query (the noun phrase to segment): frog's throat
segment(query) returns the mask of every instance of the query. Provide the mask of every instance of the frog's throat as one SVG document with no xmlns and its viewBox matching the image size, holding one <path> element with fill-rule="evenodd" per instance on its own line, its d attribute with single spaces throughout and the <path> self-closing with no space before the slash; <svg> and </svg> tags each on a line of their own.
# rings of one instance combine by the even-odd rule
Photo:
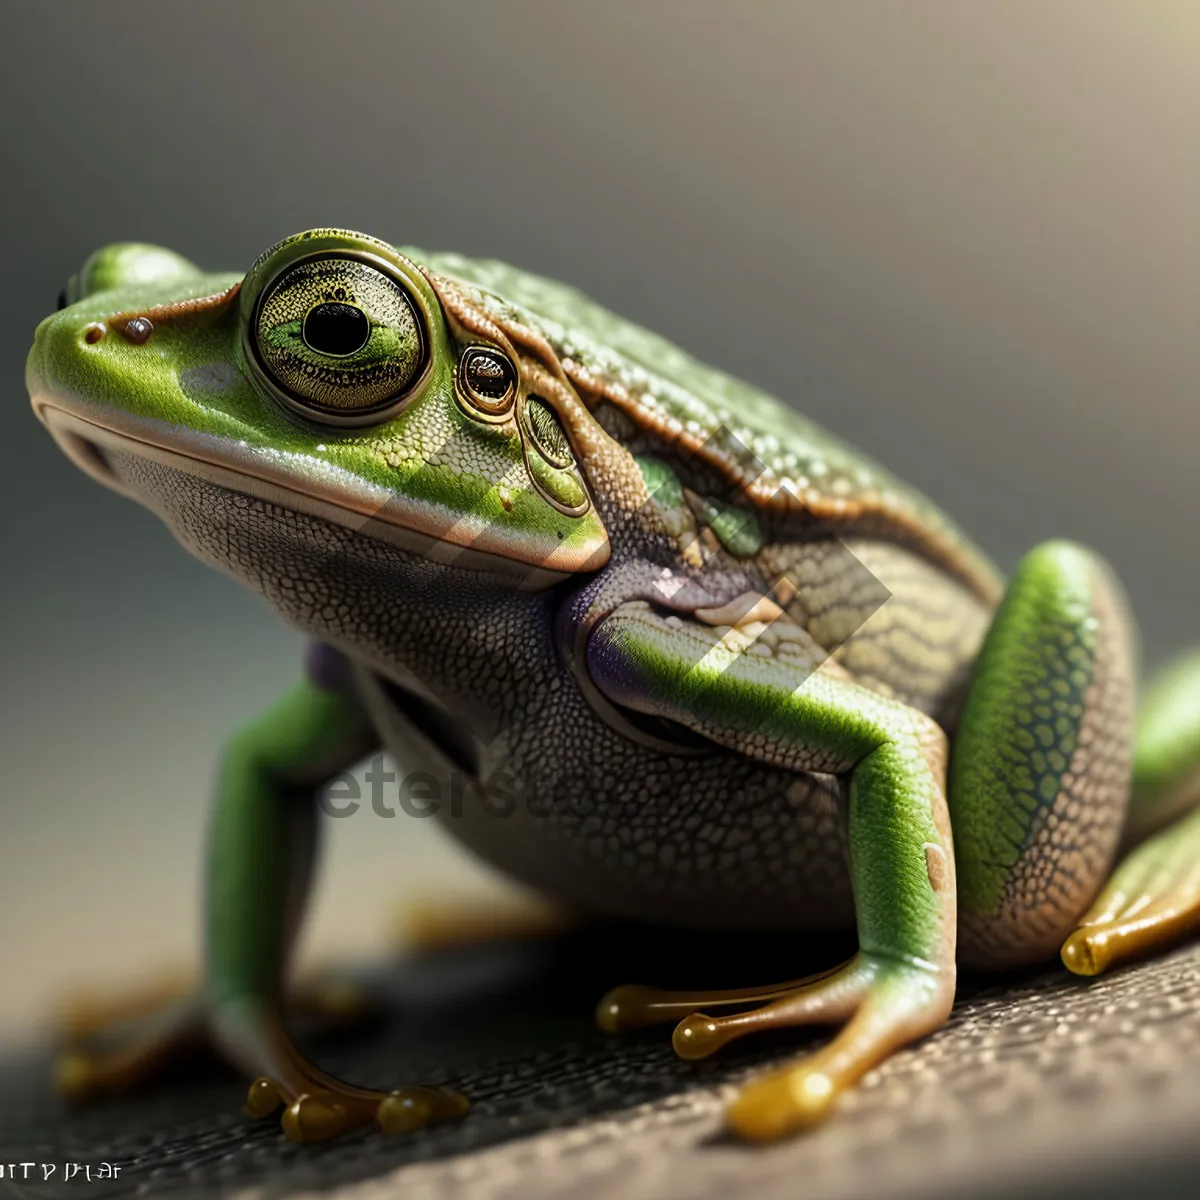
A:
<svg viewBox="0 0 1200 1200">
<path fill-rule="evenodd" d="M 451 514 L 428 503 L 399 495 L 321 460 L 305 458 L 302 471 L 284 455 L 279 463 L 259 450 L 131 414 L 122 414 L 117 429 L 111 411 L 96 412 L 73 396 L 69 403 L 42 391 L 32 397 L 34 411 L 72 462 L 103 485 L 142 504 L 146 499 L 126 486 L 106 460 L 105 449 L 124 451 L 282 508 L 315 516 L 434 561 L 479 571 L 524 590 L 540 590 L 578 573 L 601 568 L 610 556 L 608 539 L 579 548 L 561 543 L 548 548 L 538 537 L 509 529 L 494 530 L 483 519 Z"/>
</svg>

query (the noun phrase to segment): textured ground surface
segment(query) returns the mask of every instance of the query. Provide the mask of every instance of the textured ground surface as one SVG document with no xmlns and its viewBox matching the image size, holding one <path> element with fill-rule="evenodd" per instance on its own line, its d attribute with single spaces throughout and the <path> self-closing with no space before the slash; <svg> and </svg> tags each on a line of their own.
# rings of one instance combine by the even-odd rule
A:
<svg viewBox="0 0 1200 1200">
<path fill-rule="evenodd" d="M 244 1088 L 231 1078 L 199 1076 L 148 1096 L 69 1113 L 49 1093 L 47 1056 L 39 1052 L 0 1066 L 0 1162 L 58 1163 L 50 1182 L 0 1180 L 13 1195 L 206 1194 L 282 1197 L 311 1192 L 359 1198 L 580 1196 L 663 1197 L 847 1197 L 1059 1195 L 1192 1195 L 1200 1167 L 1194 1132 L 1200 1125 L 1200 947 L 1086 985 L 1056 970 L 994 988 L 967 987 L 947 1029 L 874 1072 L 828 1127 L 768 1150 L 749 1150 L 721 1138 L 721 1109 L 739 1079 L 812 1035 L 747 1040 L 708 1065 L 675 1061 L 663 1030 L 612 1040 L 592 1031 L 589 1008 L 606 981 L 632 974 L 688 983 L 703 981 L 706 971 L 672 965 L 660 947 L 614 950 L 593 940 L 555 949 L 494 947 L 407 964 L 386 973 L 390 1015 L 365 1031 L 309 1044 L 324 1065 L 365 1084 L 454 1081 L 472 1096 L 475 1108 L 463 1124 L 396 1140 L 365 1134 L 306 1149 L 286 1143 L 274 1122 L 249 1123 L 238 1111 Z M 106 1162 L 123 1167 L 117 1183 L 63 1179 L 65 1164 Z M 754 948 L 738 977 L 749 983 L 780 967 Z M 734 984 L 726 961 L 707 981 Z"/>
</svg>

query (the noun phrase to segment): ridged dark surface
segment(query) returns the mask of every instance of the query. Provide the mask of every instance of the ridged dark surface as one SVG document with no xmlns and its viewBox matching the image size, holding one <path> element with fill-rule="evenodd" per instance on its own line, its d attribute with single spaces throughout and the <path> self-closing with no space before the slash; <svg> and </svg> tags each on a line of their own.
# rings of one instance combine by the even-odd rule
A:
<svg viewBox="0 0 1200 1200">
<path fill-rule="evenodd" d="M 548 947 L 493 947 L 400 965 L 382 974 L 389 1014 L 370 1028 L 309 1043 L 321 1064 L 360 1083 L 454 1082 L 475 1104 L 464 1123 L 399 1139 L 364 1132 L 321 1147 L 293 1147 L 272 1120 L 252 1124 L 238 1112 L 244 1086 L 228 1077 L 194 1077 L 145 1096 L 68 1113 L 49 1092 L 49 1057 L 40 1052 L 0 1067 L 0 1161 L 60 1164 L 48 1183 L 33 1178 L 11 1190 L 13 1195 L 230 1194 L 248 1187 L 272 1197 L 362 1181 L 354 1196 L 423 1196 L 853 1196 L 1049 1194 L 1119 1195 L 1136 1183 L 1138 1195 L 1165 1195 L 1199 1173 L 1188 1148 L 1200 1118 L 1200 952 L 1194 949 L 1087 984 L 1056 970 L 982 990 L 968 982 L 948 1028 L 874 1072 L 828 1126 L 805 1138 L 759 1151 L 733 1145 L 719 1136 L 720 1112 L 734 1080 L 815 1037 L 806 1033 L 747 1040 L 708 1065 L 675 1060 L 664 1029 L 613 1039 L 593 1031 L 590 1009 L 601 980 L 655 974 L 670 981 L 730 983 L 730 966 L 699 971 L 681 966 L 699 943 L 613 947 L 594 938 Z M 778 952 L 743 948 L 732 982 L 763 978 L 780 969 Z M 120 1164 L 117 1182 L 63 1182 L 64 1162 Z"/>
</svg>

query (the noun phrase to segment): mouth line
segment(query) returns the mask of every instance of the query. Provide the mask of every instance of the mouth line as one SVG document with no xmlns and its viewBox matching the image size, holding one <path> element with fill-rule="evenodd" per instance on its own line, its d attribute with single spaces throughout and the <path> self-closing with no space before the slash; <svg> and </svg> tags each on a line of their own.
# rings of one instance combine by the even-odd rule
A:
<svg viewBox="0 0 1200 1200">
<path fill-rule="evenodd" d="M 142 497 L 130 489 L 113 468 L 106 454 L 109 449 L 126 452 L 251 498 L 330 522 L 430 560 L 498 576 L 526 590 L 543 590 L 570 576 L 571 570 L 512 557 L 480 545 L 480 531 L 466 520 L 449 522 L 434 511 L 413 508 L 411 525 L 397 520 L 396 495 L 377 485 L 346 479 L 340 469 L 313 459 L 313 465 L 329 471 L 330 479 L 324 489 L 316 479 L 300 489 L 294 476 L 261 460 L 250 447 L 221 446 L 219 452 L 200 435 L 172 430 L 171 445 L 149 420 L 137 419 L 136 430 L 82 415 L 52 394 L 33 396 L 33 410 L 67 457 L 94 480 L 126 497 L 142 503 Z"/>
</svg>

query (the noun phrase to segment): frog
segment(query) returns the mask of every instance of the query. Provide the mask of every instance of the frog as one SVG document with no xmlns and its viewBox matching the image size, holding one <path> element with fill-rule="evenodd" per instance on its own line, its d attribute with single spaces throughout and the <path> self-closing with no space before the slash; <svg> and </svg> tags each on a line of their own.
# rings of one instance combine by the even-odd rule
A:
<svg viewBox="0 0 1200 1200">
<path fill-rule="evenodd" d="M 89 256 L 36 332 L 26 376 L 34 412 L 73 465 L 158 515 L 186 550 L 248 587 L 308 639 L 297 683 L 223 749 L 206 856 L 204 983 L 117 1046 L 73 1051 L 59 1082 L 76 1097 L 145 1082 L 183 1039 L 201 1034 L 249 1080 L 248 1115 L 277 1118 L 289 1139 L 316 1143 L 365 1126 L 395 1134 L 466 1116 L 470 1100 L 454 1089 L 406 1079 L 376 1091 L 334 1077 L 300 1054 L 285 1026 L 285 993 L 326 785 L 376 751 L 429 764 L 464 781 L 438 820 L 467 850 L 571 913 L 670 929 L 773 932 L 797 955 L 829 930 L 853 931 L 857 948 L 840 966 L 773 984 L 687 993 L 651 983 L 620 983 L 597 1004 L 597 1021 L 609 1034 L 669 1023 L 677 1055 L 696 1061 L 756 1031 L 832 1026 L 827 1043 L 747 1081 L 726 1110 L 732 1135 L 768 1143 L 818 1125 L 870 1070 L 944 1026 L 955 999 L 958 966 L 997 973 L 1055 960 L 1086 977 L 1165 948 L 1200 923 L 1200 653 L 1185 654 L 1138 698 L 1137 632 L 1123 589 L 1102 556 L 1068 539 L 1034 546 L 1006 579 L 960 527 L 924 494 L 799 413 L 797 397 L 773 398 L 594 303 L 577 290 L 496 261 L 402 247 L 350 230 L 323 227 L 284 238 L 243 272 L 210 273 L 165 247 L 117 242 Z"/>
</svg>

